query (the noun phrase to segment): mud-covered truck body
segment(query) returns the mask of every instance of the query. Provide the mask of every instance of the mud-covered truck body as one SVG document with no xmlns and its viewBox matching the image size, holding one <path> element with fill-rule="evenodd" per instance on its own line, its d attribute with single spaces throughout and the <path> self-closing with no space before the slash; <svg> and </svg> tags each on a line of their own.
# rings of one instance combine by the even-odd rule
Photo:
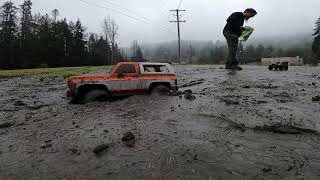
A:
<svg viewBox="0 0 320 180">
<path fill-rule="evenodd" d="M 102 75 L 80 76 L 76 76 L 69 78 L 68 83 L 69 90 L 68 93 L 68 97 L 72 97 L 72 102 L 85 100 L 88 98 L 98 98 L 103 100 L 107 99 L 111 97 L 122 96 L 134 95 L 141 94 L 150 94 L 155 90 L 164 92 L 168 92 L 172 91 L 174 92 L 178 90 L 177 81 L 177 76 L 170 64 L 164 63 L 156 63 L 134 62 L 120 62 L 115 67 L 110 73 Z M 85 97 L 90 96 L 92 97 Z"/>
</svg>

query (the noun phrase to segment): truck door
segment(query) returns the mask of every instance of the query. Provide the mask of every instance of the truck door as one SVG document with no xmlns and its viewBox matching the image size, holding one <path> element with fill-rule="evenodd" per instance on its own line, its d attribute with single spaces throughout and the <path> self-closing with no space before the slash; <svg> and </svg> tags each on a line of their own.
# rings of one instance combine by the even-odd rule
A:
<svg viewBox="0 0 320 180">
<path fill-rule="evenodd" d="M 136 94 L 143 93 L 144 90 L 141 88 L 139 76 L 139 71 L 138 66 L 136 66 L 133 64 L 123 64 L 119 66 L 119 67 L 115 72 L 115 76 L 117 76 L 116 80 L 112 81 L 112 90 L 111 90 L 114 95 L 121 95 Z"/>
</svg>

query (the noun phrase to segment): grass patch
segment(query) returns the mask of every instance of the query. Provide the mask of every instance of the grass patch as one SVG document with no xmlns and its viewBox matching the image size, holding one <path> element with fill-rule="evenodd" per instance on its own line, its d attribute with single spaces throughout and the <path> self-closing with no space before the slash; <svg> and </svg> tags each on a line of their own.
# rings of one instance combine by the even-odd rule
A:
<svg viewBox="0 0 320 180">
<path fill-rule="evenodd" d="M 13 77 L 20 76 L 37 75 L 45 77 L 55 77 L 68 78 L 71 76 L 75 76 L 85 74 L 92 72 L 95 72 L 105 70 L 109 70 L 113 67 L 111 66 L 88 66 L 84 67 L 67 67 L 51 68 L 47 68 L 29 69 L 9 70 L 0 70 L 0 77 Z"/>
</svg>

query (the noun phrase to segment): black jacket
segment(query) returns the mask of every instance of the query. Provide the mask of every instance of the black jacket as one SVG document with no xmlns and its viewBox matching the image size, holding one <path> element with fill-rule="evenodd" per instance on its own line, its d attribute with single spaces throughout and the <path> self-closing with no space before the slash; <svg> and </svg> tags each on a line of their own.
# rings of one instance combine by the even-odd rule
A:
<svg viewBox="0 0 320 180">
<path fill-rule="evenodd" d="M 236 12 L 232 14 L 231 15 L 227 20 L 227 23 L 224 29 L 224 31 L 230 31 L 234 33 L 239 37 L 240 37 L 242 33 L 242 29 L 241 27 L 243 26 L 245 18 L 242 12 Z"/>
</svg>

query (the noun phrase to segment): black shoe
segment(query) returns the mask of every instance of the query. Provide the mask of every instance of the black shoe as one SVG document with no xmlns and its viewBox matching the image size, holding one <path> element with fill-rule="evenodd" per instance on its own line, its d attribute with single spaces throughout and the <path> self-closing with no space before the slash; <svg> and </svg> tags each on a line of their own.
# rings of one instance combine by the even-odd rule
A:
<svg viewBox="0 0 320 180">
<path fill-rule="evenodd" d="M 232 65 L 233 66 L 235 65 L 228 63 L 226 65 L 226 69 L 232 69 Z"/>
<path fill-rule="evenodd" d="M 230 69 L 232 70 L 241 71 L 243 70 L 241 66 L 237 65 L 232 65 Z"/>
</svg>

